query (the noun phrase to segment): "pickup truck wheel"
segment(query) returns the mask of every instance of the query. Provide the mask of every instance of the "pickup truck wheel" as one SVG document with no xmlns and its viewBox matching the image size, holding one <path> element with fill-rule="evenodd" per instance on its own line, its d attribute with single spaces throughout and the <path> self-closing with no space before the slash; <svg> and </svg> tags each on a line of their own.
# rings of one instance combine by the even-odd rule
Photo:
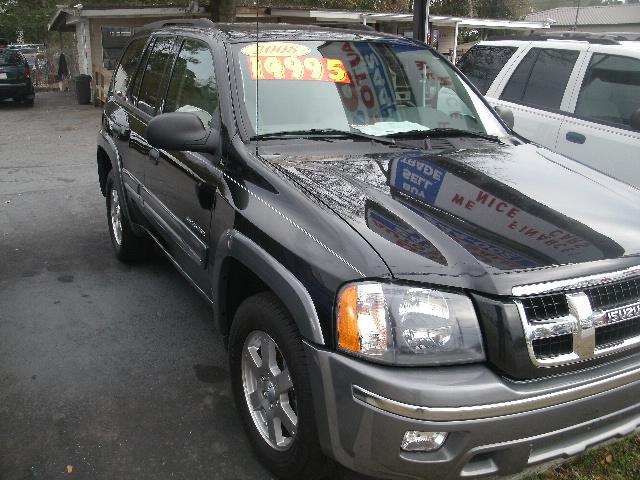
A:
<svg viewBox="0 0 640 480">
<path fill-rule="evenodd" d="M 237 310 L 232 325 L 229 340 L 229 351 L 233 392 L 245 427 L 255 451 L 263 462 L 279 479 L 320 479 L 329 474 L 332 464 L 321 452 L 315 420 L 311 390 L 305 356 L 300 335 L 290 314 L 272 293 L 264 292 L 246 299 Z"/>
<path fill-rule="evenodd" d="M 151 243 L 147 237 L 136 236 L 122 210 L 122 205 L 125 200 L 115 180 L 114 170 L 112 169 L 108 174 L 106 186 L 107 195 L 106 199 L 108 226 L 113 247 L 117 258 L 122 261 L 129 262 L 143 259 L 147 257 L 151 247 Z"/>
</svg>

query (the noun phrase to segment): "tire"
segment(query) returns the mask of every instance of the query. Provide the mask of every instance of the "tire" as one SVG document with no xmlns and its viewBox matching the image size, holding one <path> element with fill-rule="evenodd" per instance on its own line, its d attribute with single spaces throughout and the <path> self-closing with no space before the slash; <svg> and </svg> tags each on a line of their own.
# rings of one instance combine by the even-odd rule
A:
<svg viewBox="0 0 640 480">
<path fill-rule="evenodd" d="M 229 349 L 232 389 L 244 426 L 254 450 L 262 462 L 279 478 L 287 480 L 315 480 L 327 478 L 333 469 L 334 463 L 321 452 L 315 419 L 311 389 L 305 355 L 298 330 L 289 313 L 271 292 L 263 292 L 248 298 L 239 307 L 234 317 L 229 338 Z M 270 351 L 270 368 L 265 368 L 263 359 L 266 351 Z M 258 408 L 249 408 L 250 403 Z"/>
<path fill-rule="evenodd" d="M 122 209 L 122 202 L 126 200 L 115 178 L 115 172 L 113 168 L 107 176 L 106 185 L 106 200 L 108 227 L 111 240 L 116 256 L 119 260 L 127 263 L 142 260 L 147 258 L 152 247 L 150 239 L 146 236 L 137 236 L 133 231 L 129 222 Z"/>
<path fill-rule="evenodd" d="M 26 107 L 34 107 L 34 103 L 35 99 L 25 99 L 24 102 L 23 102 Z"/>
</svg>

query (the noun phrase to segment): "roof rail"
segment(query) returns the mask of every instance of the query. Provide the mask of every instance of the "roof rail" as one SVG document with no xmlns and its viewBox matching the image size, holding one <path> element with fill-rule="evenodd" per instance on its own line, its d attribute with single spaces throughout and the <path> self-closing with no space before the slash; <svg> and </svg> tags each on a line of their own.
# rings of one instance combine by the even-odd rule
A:
<svg viewBox="0 0 640 480">
<path fill-rule="evenodd" d="M 180 27 L 197 27 L 210 28 L 214 26 L 214 24 L 210 19 L 204 18 L 179 18 L 175 19 L 169 19 L 153 22 L 145 25 L 137 29 L 137 31 L 157 30 L 163 28 L 175 26 Z"/>
<path fill-rule="evenodd" d="M 640 33 L 598 33 L 570 31 L 554 31 L 552 32 L 542 32 L 520 36 L 490 36 L 487 40 L 521 40 L 530 41 L 565 40 L 582 41 L 594 44 L 613 45 L 618 45 L 622 41 L 640 41 Z"/>
</svg>

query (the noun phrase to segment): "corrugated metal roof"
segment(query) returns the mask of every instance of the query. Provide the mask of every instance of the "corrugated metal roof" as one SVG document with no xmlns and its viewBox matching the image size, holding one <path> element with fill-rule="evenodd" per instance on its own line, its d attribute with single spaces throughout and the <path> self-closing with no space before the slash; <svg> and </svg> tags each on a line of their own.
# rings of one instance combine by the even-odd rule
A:
<svg viewBox="0 0 640 480">
<path fill-rule="evenodd" d="M 578 25 L 607 25 L 630 24 L 640 24 L 640 4 L 626 4 L 624 5 L 599 6 L 581 7 L 578 14 Z M 576 17 L 576 7 L 562 7 L 529 14 L 525 18 L 530 21 L 543 21 L 549 19 L 555 20 L 555 25 L 563 25 L 570 26 L 574 25 Z"/>
</svg>

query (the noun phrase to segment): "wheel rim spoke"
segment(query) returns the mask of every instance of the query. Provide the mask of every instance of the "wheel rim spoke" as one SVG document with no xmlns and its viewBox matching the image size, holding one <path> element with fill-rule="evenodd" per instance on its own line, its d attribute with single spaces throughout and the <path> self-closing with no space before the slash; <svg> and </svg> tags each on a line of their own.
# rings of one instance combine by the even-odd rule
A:
<svg viewBox="0 0 640 480">
<path fill-rule="evenodd" d="M 281 442 L 282 434 L 278 435 L 278 430 L 280 430 L 280 426 L 276 426 L 277 419 L 270 415 L 269 414 L 267 419 L 268 425 L 267 424 L 268 432 L 268 437 L 274 444 L 279 445 Z"/>
<path fill-rule="evenodd" d="M 245 356 L 246 356 L 249 362 L 250 367 L 253 373 L 257 377 L 259 377 L 261 372 L 263 369 L 263 360 L 260 356 L 258 352 L 258 347 L 253 346 L 248 348 L 245 352 Z"/>
<path fill-rule="evenodd" d="M 281 402 L 281 403 L 276 414 L 280 420 L 282 424 L 290 434 L 291 436 L 295 435 L 297 427 L 297 415 L 293 411 L 287 400 L 286 404 Z"/>
<path fill-rule="evenodd" d="M 281 393 L 286 393 L 293 388 L 293 385 L 288 368 L 286 368 L 275 376 L 275 380 L 277 385 L 278 393 L 283 394 Z"/>
<path fill-rule="evenodd" d="M 263 408 L 262 396 L 258 390 L 254 390 L 249 396 L 250 401 L 249 405 L 251 409 L 255 411 Z"/>
<path fill-rule="evenodd" d="M 261 351 L 262 354 L 263 368 L 270 373 L 278 369 L 276 358 L 276 344 L 269 336 L 265 335 L 262 340 Z"/>
</svg>

